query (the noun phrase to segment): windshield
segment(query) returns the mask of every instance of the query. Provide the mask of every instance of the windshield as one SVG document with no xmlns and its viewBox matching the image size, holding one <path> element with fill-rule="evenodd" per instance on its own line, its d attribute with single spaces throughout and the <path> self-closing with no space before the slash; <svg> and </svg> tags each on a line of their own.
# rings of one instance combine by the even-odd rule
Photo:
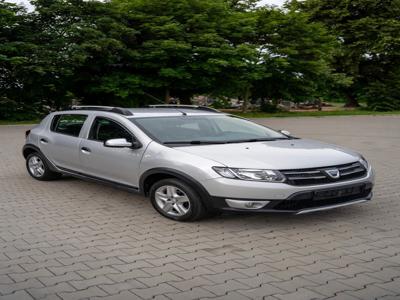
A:
<svg viewBox="0 0 400 300">
<path fill-rule="evenodd" d="M 135 123 L 152 138 L 164 144 L 207 144 L 245 142 L 265 141 L 281 139 L 288 139 L 289 137 L 265 127 L 243 119 L 231 116 L 223 115 L 211 115 L 206 116 L 152 117 L 130 119 Z"/>
</svg>

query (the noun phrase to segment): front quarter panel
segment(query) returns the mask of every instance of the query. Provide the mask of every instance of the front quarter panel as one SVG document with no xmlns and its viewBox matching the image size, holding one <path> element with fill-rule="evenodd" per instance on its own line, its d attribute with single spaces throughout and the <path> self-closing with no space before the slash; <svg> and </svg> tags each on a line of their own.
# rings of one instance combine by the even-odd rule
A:
<svg viewBox="0 0 400 300">
<path fill-rule="evenodd" d="M 212 170 L 212 166 L 222 166 L 220 163 L 181 151 L 177 148 L 167 147 L 156 142 L 152 142 L 148 147 L 142 159 L 140 170 L 141 174 L 152 169 L 161 168 L 178 171 L 191 177 L 199 182 L 220 177 L 216 172 Z"/>
</svg>

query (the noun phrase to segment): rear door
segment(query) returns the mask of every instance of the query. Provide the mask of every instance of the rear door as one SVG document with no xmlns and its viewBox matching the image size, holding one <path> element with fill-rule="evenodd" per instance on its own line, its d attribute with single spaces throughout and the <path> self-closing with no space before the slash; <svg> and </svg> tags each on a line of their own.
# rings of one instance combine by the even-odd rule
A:
<svg viewBox="0 0 400 300">
<path fill-rule="evenodd" d="M 58 167 L 76 171 L 81 171 L 81 165 L 79 159 L 79 147 L 81 140 L 80 134 L 88 116 L 84 114 L 59 114 L 54 116 L 51 122 L 49 130 L 46 130 L 39 138 L 39 142 L 40 148 L 46 157 Z"/>
<path fill-rule="evenodd" d="M 96 116 L 92 122 L 87 139 L 83 139 L 80 145 L 80 158 L 87 174 L 100 178 L 134 187 L 138 187 L 138 174 L 140 162 L 144 152 L 145 148 L 136 149 L 128 148 L 112 148 L 103 146 L 106 140 L 124 138 L 130 142 L 136 139 L 134 135 L 131 131 L 116 120 L 108 117 L 104 117 Z"/>
</svg>

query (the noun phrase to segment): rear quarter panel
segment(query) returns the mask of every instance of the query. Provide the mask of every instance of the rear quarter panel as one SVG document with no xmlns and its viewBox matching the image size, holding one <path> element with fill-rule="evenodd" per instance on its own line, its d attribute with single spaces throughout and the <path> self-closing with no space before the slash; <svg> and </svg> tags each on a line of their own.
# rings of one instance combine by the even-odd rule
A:
<svg viewBox="0 0 400 300">
<path fill-rule="evenodd" d="M 42 134 L 43 135 L 51 118 L 51 114 L 49 114 L 37 125 L 30 129 L 30 134 L 27 136 L 25 144 L 31 144 L 37 146 L 40 150 L 39 138 Z"/>
</svg>

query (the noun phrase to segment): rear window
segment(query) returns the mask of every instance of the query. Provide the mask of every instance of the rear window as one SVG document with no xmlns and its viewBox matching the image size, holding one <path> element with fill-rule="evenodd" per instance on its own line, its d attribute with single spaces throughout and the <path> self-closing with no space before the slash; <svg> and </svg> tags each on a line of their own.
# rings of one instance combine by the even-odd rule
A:
<svg viewBox="0 0 400 300">
<path fill-rule="evenodd" d="M 57 115 L 53 118 L 51 126 L 51 131 L 53 131 L 59 133 L 73 136 L 78 137 L 85 121 L 87 119 L 87 115 L 71 114 L 63 114 L 61 115 Z"/>
</svg>

